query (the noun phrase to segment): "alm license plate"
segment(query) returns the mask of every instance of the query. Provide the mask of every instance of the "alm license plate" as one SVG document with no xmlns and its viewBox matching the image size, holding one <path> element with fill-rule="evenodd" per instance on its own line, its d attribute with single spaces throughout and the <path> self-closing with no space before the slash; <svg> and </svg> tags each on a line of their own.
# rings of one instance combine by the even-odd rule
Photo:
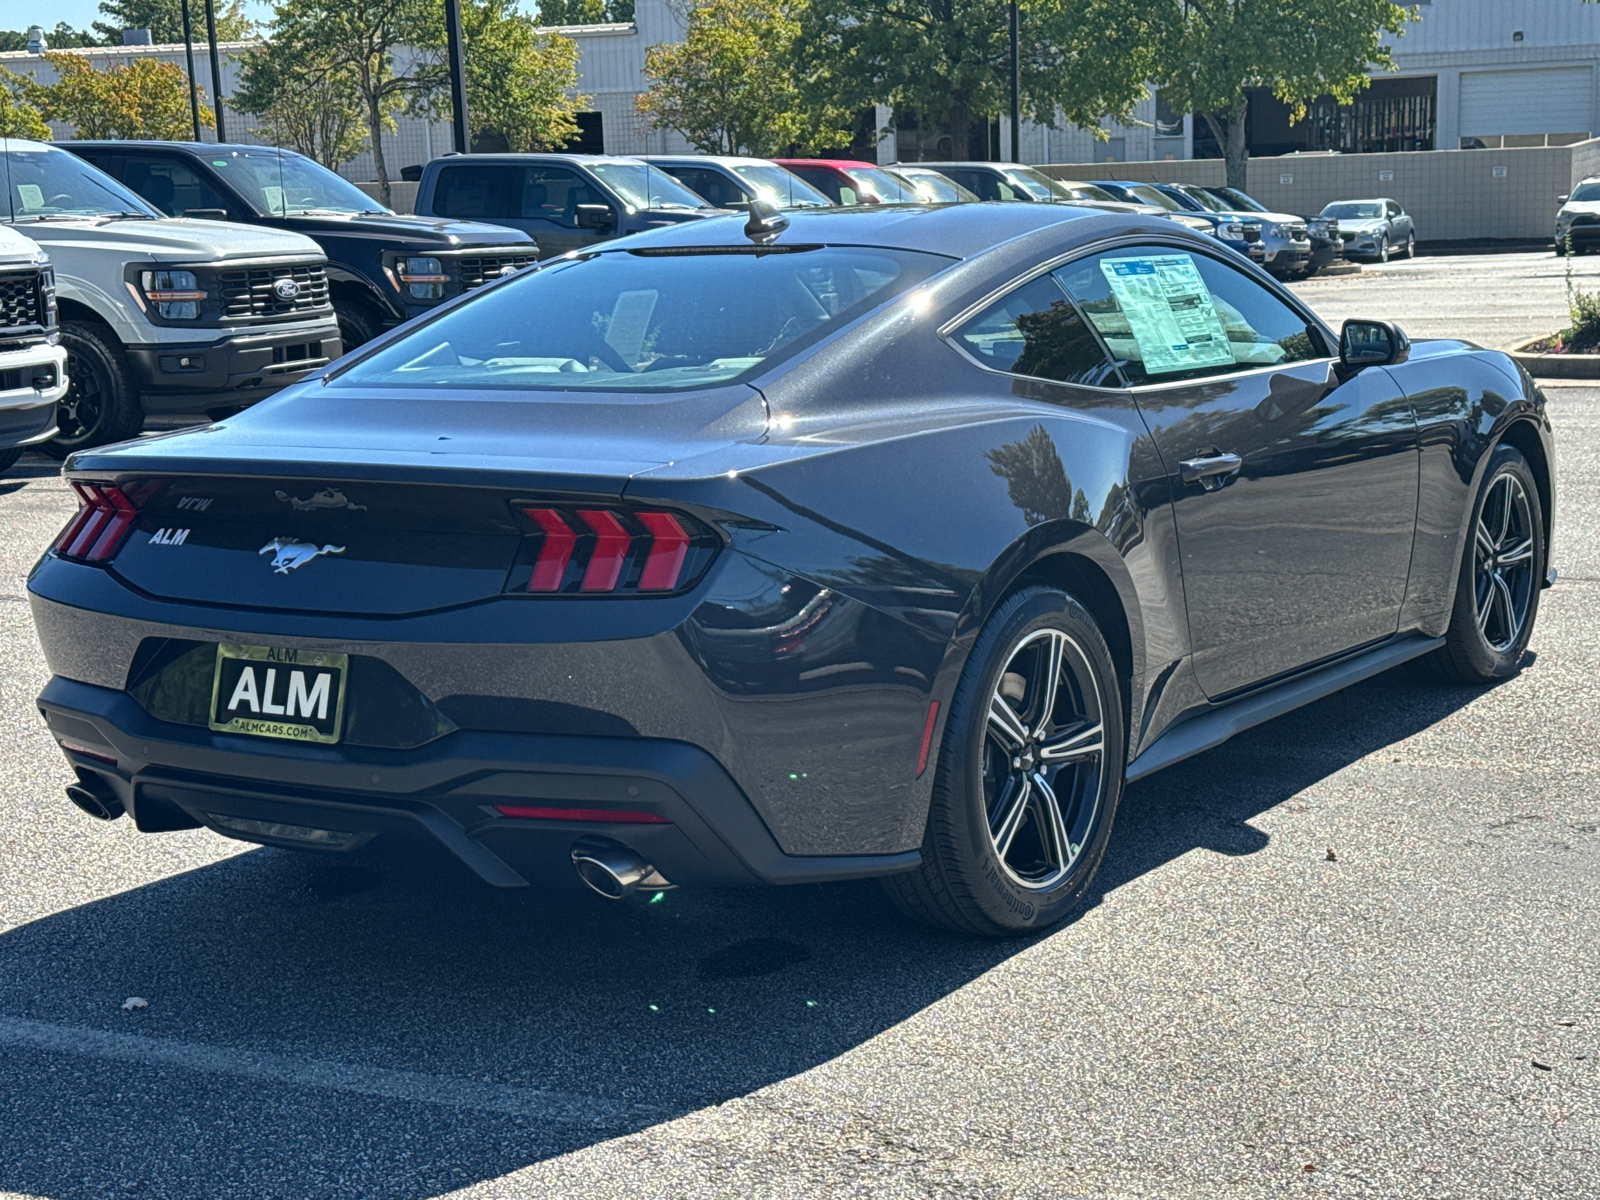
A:
<svg viewBox="0 0 1600 1200">
<path fill-rule="evenodd" d="M 336 743 L 340 737 L 348 672 L 348 655 L 281 647 L 257 646 L 223 643 L 217 647 L 210 728 L 218 731 L 322 743 Z"/>
</svg>

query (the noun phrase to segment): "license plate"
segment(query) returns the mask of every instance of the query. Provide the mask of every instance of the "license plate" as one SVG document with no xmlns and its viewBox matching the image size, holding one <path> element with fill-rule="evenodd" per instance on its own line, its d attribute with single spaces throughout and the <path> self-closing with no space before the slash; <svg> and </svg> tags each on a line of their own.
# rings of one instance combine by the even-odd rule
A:
<svg viewBox="0 0 1600 1200">
<path fill-rule="evenodd" d="M 281 647 L 222 643 L 217 647 L 210 728 L 219 731 L 318 743 L 336 743 L 340 737 L 348 672 L 348 655 Z"/>
</svg>

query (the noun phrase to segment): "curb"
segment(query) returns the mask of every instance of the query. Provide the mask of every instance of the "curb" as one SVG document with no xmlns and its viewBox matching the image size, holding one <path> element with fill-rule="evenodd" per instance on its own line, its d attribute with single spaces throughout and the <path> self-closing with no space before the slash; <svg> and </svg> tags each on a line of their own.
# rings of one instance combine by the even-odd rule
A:
<svg viewBox="0 0 1600 1200">
<path fill-rule="evenodd" d="M 1307 278 L 1321 278 L 1345 276 L 1359 274 L 1363 271 L 1361 264 L 1353 262 L 1347 262 L 1321 268 Z"/>
<path fill-rule="evenodd" d="M 1524 348 L 1544 338 L 1540 337 L 1526 340 L 1506 347 L 1505 351 L 1535 378 L 1600 379 L 1600 354 L 1567 354 L 1527 353 Z"/>
</svg>

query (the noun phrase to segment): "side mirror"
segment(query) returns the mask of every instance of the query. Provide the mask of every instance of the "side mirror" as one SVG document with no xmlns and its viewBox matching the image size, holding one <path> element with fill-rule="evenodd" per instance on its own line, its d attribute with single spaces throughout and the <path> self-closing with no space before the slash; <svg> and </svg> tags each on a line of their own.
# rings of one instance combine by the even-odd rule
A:
<svg viewBox="0 0 1600 1200">
<path fill-rule="evenodd" d="M 1409 339 L 1397 325 L 1387 322 L 1355 319 L 1346 321 L 1342 327 L 1340 341 L 1340 361 L 1342 366 L 1352 372 L 1371 366 L 1395 364 L 1404 361 L 1409 349 Z"/>
<path fill-rule="evenodd" d="M 1563 205 L 1568 202 L 1570 197 L 1569 194 L 1563 194 L 1557 197 L 1557 201 L 1558 205 Z"/>
<path fill-rule="evenodd" d="M 603 204 L 577 204 L 574 209 L 577 226 L 581 228 L 600 230 L 614 228 L 616 221 L 610 206 Z"/>
<path fill-rule="evenodd" d="M 222 221 L 229 220 L 228 210 L 217 208 L 191 208 L 184 211 L 182 215 L 186 218 Z"/>
</svg>

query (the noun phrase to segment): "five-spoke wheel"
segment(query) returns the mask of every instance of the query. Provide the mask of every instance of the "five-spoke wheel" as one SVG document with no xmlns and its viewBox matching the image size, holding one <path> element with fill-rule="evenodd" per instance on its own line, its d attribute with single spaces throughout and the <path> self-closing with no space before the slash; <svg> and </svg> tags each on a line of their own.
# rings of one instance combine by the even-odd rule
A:
<svg viewBox="0 0 1600 1200">
<path fill-rule="evenodd" d="M 892 898 L 912 914 L 965 932 L 1004 933 L 1044 928 L 1067 914 L 1085 893 L 1103 856 L 1122 789 L 1125 746 L 1120 683 L 1107 644 L 1091 614 L 1077 600 L 1056 589 L 1033 585 L 1019 590 L 1000 604 L 976 641 L 951 703 L 941 740 L 920 869 L 884 881 Z"/>
</svg>

